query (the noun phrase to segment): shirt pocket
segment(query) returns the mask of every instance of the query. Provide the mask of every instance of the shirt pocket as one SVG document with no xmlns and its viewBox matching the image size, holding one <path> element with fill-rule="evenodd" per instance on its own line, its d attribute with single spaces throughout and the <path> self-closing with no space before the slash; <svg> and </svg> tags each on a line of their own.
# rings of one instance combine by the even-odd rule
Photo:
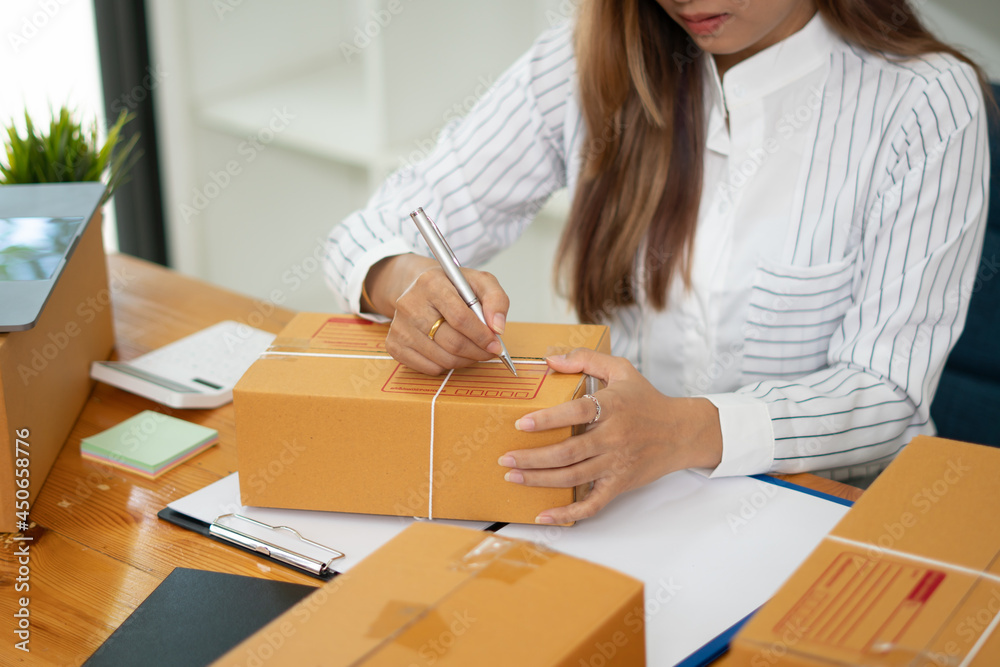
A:
<svg viewBox="0 0 1000 667">
<path fill-rule="evenodd" d="M 807 266 L 789 266 L 762 260 L 755 271 L 747 322 L 744 332 L 743 376 L 745 382 L 799 377 L 826 367 L 830 340 L 853 301 L 853 284 L 857 254 L 857 250 L 841 260 L 827 264 Z"/>
</svg>

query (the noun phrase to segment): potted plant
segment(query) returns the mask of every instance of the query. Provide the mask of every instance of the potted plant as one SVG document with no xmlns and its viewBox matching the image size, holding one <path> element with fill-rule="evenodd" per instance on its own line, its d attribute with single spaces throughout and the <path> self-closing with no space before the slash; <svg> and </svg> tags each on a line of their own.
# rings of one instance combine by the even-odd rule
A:
<svg viewBox="0 0 1000 667">
<path fill-rule="evenodd" d="M 87 133 L 67 107 L 63 106 L 50 120 L 48 134 L 38 130 L 27 110 L 24 115 L 26 134 L 22 137 L 14 123 L 6 128 L 5 163 L 0 161 L 0 184 L 18 184 L 99 181 L 108 172 L 106 200 L 126 178 L 130 169 L 140 155 L 132 152 L 138 139 L 138 134 L 123 144 L 122 129 L 134 116 L 123 110 L 113 125 L 108 129 L 106 141 L 100 146 L 97 121 Z"/>
</svg>

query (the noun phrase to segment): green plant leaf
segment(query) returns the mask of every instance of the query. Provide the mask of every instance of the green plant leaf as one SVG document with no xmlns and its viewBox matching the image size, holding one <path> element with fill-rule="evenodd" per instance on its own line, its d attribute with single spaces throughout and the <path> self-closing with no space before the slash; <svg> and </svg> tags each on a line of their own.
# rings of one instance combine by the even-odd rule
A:
<svg viewBox="0 0 1000 667">
<path fill-rule="evenodd" d="M 124 109 L 108 130 L 105 142 L 100 144 L 98 123 L 94 121 L 88 134 L 76 119 L 70 109 L 64 106 L 57 111 L 51 109 L 47 134 L 37 128 L 29 113 L 25 110 L 25 133 L 22 137 L 14 123 L 6 128 L 6 140 L 0 167 L 0 184 L 95 181 L 105 179 L 108 185 L 107 200 L 118 186 L 127 180 L 130 171 L 141 155 L 135 149 L 138 139 L 137 133 L 124 142 L 123 127 L 135 117 Z"/>
</svg>

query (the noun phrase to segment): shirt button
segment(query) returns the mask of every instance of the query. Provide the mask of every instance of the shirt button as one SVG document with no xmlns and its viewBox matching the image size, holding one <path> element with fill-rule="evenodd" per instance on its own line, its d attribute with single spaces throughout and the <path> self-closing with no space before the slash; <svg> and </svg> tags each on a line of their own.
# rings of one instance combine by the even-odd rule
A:
<svg viewBox="0 0 1000 667">
<path fill-rule="evenodd" d="M 736 84 L 731 87 L 730 91 L 733 96 L 737 98 L 741 98 L 746 95 L 746 91 L 744 87 L 740 85 Z"/>
</svg>

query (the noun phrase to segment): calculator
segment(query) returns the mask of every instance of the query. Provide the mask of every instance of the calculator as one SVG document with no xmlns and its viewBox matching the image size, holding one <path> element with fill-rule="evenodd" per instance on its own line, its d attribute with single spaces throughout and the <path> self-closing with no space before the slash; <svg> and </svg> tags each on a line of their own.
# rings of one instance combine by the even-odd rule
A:
<svg viewBox="0 0 1000 667">
<path fill-rule="evenodd" d="M 275 335 L 229 319 L 126 362 L 98 361 L 92 363 L 90 376 L 94 379 L 120 388 L 173 408 L 216 408 L 231 402 L 233 387 L 251 365 L 273 342 Z"/>
</svg>

